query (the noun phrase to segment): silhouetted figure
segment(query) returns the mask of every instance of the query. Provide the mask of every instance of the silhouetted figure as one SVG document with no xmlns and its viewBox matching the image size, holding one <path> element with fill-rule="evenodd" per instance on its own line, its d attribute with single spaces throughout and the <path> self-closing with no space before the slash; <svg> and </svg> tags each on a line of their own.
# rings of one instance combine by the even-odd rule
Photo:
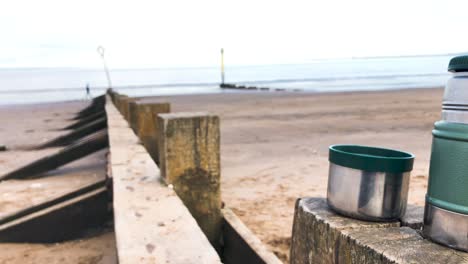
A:
<svg viewBox="0 0 468 264">
<path fill-rule="evenodd" d="M 86 99 L 92 99 L 92 96 L 91 96 L 89 84 L 87 82 L 86 87 Z"/>
</svg>

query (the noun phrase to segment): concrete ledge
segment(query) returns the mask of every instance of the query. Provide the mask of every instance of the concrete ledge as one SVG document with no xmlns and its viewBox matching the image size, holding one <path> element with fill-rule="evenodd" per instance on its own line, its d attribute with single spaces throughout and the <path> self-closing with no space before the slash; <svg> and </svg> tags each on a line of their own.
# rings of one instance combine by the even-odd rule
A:
<svg viewBox="0 0 468 264">
<path fill-rule="evenodd" d="M 128 125 L 108 98 L 106 105 L 106 110 L 108 117 L 108 121 L 110 152 L 109 169 L 113 179 L 114 211 L 115 231 L 119 264 L 132 263 L 221 263 L 220 258 L 188 210 L 172 189 L 168 188 L 160 176 L 159 169 Z"/>
<path fill-rule="evenodd" d="M 291 256 L 291 263 L 357 263 L 361 264 L 384 263 L 468 263 L 468 253 L 453 250 L 436 244 L 422 238 L 417 230 L 405 226 L 401 226 L 401 222 L 383 223 L 367 222 L 356 220 L 338 215 L 329 209 L 324 198 L 302 198 L 297 201 L 296 205 L 292 235 Z M 411 223 L 417 225 L 417 219 L 421 219 L 417 209 L 413 209 Z"/>
</svg>

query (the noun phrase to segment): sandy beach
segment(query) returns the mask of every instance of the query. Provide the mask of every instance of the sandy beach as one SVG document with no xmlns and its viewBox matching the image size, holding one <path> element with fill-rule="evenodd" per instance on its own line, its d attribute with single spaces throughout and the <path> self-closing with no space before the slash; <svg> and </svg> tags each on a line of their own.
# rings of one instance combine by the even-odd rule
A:
<svg viewBox="0 0 468 264">
<path fill-rule="evenodd" d="M 0 169 L 2 175 L 27 164 L 41 157 L 57 152 L 60 148 L 49 148 L 38 150 L 31 150 L 31 148 L 66 133 L 62 128 L 74 122 L 70 119 L 78 111 L 86 106 L 88 102 L 67 102 L 59 103 L 6 106 L 0 106 L 0 119 L 4 124 L 0 129 L 0 144 L 6 144 L 8 151 L 0 152 Z M 107 150 L 102 150 L 47 173 L 42 177 L 36 179 L 14 180 L 8 180 L 0 182 L 0 217 L 4 217 L 24 208 L 37 205 L 103 179 L 106 174 Z M 101 229 L 88 230 L 86 235 L 75 240 L 52 244 L 36 243 L 0 243 L 0 263 L 37 263 L 41 264 L 60 263 L 116 263 L 115 238 L 111 221 L 109 224 Z"/>
<path fill-rule="evenodd" d="M 206 111 L 219 115 L 221 120 L 222 197 L 226 205 L 234 210 L 249 228 L 274 252 L 284 261 L 288 262 L 289 248 L 295 201 L 298 197 L 311 196 L 326 197 L 328 166 L 328 146 L 334 144 L 361 144 L 393 148 L 411 152 L 417 156 L 411 177 L 409 203 L 423 206 L 426 192 L 431 140 L 431 130 L 434 122 L 440 119 L 440 109 L 443 92 L 442 88 L 369 92 L 329 93 L 262 93 L 258 92 L 160 97 L 156 100 L 171 102 L 173 112 Z M 0 117 L 4 124 L 0 131 L 3 143 L 19 149 L 36 142 L 46 141 L 32 130 L 46 130 L 41 124 L 56 122 L 54 117 L 76 112 L 82 103 L 66 103 L 0 107 Z M 17 161 L 0 160 L 4 170 Z M 47 137 L 51 138 L 61 132 L 48 130 Z M 54 125 L 60 127 L 62 123 Z"/>
<path fill-rule="evenodd" d="M 360 144 L 393 148 L 411 152 L 416 155 L 415 165 L 411 175 L 409 203 L 423 206 L 426 191 L 433 123 L 440 119 L 440 113 L 443 90 L 435 88 L 371 92 L 333 93 L 327 94 L 293 93 L 261 93 L 205 95 L 164 97 L 159 100 L 171 102 L 173 111 L 208 111 L 219 115 L 221 119 L 222 194 L 224 202 L 235 211 L 251 230 L 274 252 L 287 264 L 295 201 L 298 197 L 311 196 L 326 197 L 328 166 L 328 146 L 334 144 Z"/>
</svg>

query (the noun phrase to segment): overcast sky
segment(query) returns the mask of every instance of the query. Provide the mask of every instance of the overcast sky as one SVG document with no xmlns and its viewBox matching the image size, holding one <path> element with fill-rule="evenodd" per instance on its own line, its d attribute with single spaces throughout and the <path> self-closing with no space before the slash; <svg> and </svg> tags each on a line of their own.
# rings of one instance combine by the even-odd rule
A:
<svg viewBox="0 0 468 264">
<path fill-rule="evenodd" d="M 87 0 L 73 1 L 53 0 L 3 1 L 0 11 L 0 67 L 86 67 L 95 68 L 101 66 L 96 49 L 99 44 L 106 48 L 106 57 L 111 68 L 195 66 L 218 66 L 220 49 L 224 46 L 226 63 L 230 65 L 305 63 L 315 59 L 369 56 L 383 56 L 448 53 L 468 51 L 467 17 L 468 1 L 464 0 L 386 0 L 326 0 L 284 1 L 234 0 L 230 1 L 214 0 L 155 0 L 149 1 L 131 0 Z"/>
</svg>

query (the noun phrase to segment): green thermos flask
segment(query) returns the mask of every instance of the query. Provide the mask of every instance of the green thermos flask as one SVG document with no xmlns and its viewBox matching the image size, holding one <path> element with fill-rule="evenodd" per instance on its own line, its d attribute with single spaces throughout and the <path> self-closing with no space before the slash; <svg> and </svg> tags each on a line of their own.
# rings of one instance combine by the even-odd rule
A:
<svg viewBox="0 0 468 264">
<path fill-rule="evenodd" d="M 425 207 L 423 233 L 428 238 L 436 242 L 459 250 L 468 251 L 468 56 L 459 56 L 451 59 L 448 69 L 453 75 L 448 81 L 445 89 L 442 108 L 442 120 L 437 122 L 432 132 L 433 136 L 429 175 L 429 181 Z"/>
</svg>

